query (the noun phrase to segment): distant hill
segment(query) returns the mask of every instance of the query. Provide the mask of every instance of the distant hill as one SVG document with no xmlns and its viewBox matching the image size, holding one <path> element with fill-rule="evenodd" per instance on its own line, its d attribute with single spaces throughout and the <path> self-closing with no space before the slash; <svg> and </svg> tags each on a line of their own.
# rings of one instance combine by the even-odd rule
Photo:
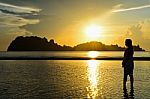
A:
<svg viewBox="0 0 150 99">
<path fill-rule="evenodd" d="M 94 41 L 89 42 L 80 44 L 73 47 L 68 46 L 64 45 L 63 46 L 59 45 L 52 39 L 49 41 L 44 37 L 45 38 L 36 37 L 38 36 L 34 36 L 26 37 L 20 36 L 18 37 L 14 40 L 12 41 L 7 50 L 8 51 L 122 51 L 126 49 L 124 47 L 120 47 L 117 45 L 106 45 L 100 42 Z M 137 46 L 133 46 L 134 50 L 137 51 L 145 51 L 144 49 L 140 48 L 140 47 L 138 44 Z"/>
</svg>

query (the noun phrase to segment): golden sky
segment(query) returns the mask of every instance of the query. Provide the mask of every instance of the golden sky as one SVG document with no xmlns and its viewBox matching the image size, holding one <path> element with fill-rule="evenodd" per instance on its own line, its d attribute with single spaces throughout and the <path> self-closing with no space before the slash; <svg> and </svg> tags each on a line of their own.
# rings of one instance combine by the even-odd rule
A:
<svg viewBox="0 0 150 99">
<path fill-rule="evenodd" d="M 50 0 L 0 0 L 0 50 L 5 51 L 10 43 L 18 36 L 22 35 L 23 36 L 29 36 L 34 35 L 42 37 L 45 37 L 49 39 L 53 39 L 59 44 L 64 45 L 62 44 L 73 46 L 77 44 L 82 43 L 89 41 L 99 41 L 105 44 L 117 44 L 124 47 L 124 39 L 129 38 L 133 39 L 133 44 L 139 44 L 143 49 L 150 50 L 149 44 L 150 40 L 150 35 L 149 37 L 150 29 L 150 1 L 148 0 L 108 0 Z"/>
</svg>

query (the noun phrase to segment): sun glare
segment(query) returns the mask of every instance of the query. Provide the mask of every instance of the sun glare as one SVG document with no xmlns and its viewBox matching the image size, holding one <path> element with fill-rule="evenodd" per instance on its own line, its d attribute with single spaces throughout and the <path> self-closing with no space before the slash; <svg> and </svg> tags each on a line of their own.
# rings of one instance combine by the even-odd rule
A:
<svg viewBox="0 0 150 99">
<path fill-rule="evenodd" d="M 103 31 L 102 27 L 99 25 L 90 25 L 85 28 L 85 32 L 88 38 L 95 39 L 99 38 L 101 35 Z"/>
<path fill-rule="evenodd" d="M 89 57 L 92 58 L 96 58 L 98 56 L 98 52 L 94 51 L 90 51 L 88 54 Z"/>
</svg>

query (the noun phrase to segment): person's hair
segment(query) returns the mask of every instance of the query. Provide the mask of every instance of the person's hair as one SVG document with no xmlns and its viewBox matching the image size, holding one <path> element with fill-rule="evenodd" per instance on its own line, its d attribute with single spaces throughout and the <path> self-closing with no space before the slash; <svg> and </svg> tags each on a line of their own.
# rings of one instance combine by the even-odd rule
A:
<svg viewBox="0 0 150 99">
<path fill-rule="evenodd" d="M 130 39 L 126 39 L 125 41 L 125 45 L 128 47 L 132 47 L 132 40 Z"/>
</svg>

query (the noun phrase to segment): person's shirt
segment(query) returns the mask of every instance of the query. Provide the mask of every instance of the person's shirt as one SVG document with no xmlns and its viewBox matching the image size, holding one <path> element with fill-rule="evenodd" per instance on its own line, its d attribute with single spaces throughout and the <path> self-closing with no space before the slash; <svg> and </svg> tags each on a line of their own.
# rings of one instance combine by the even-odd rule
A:
<svg viewBox="0 0 150 99">
<path fill-rule="evenodd" d="M 125 67 L 127 65 L 133 65 L 133 56 L 134 52 L 132 46 L 131 48 L 127 48 L 124 53 L 124 58 L 123 59 L 122 66 Z"/>
</svg>

